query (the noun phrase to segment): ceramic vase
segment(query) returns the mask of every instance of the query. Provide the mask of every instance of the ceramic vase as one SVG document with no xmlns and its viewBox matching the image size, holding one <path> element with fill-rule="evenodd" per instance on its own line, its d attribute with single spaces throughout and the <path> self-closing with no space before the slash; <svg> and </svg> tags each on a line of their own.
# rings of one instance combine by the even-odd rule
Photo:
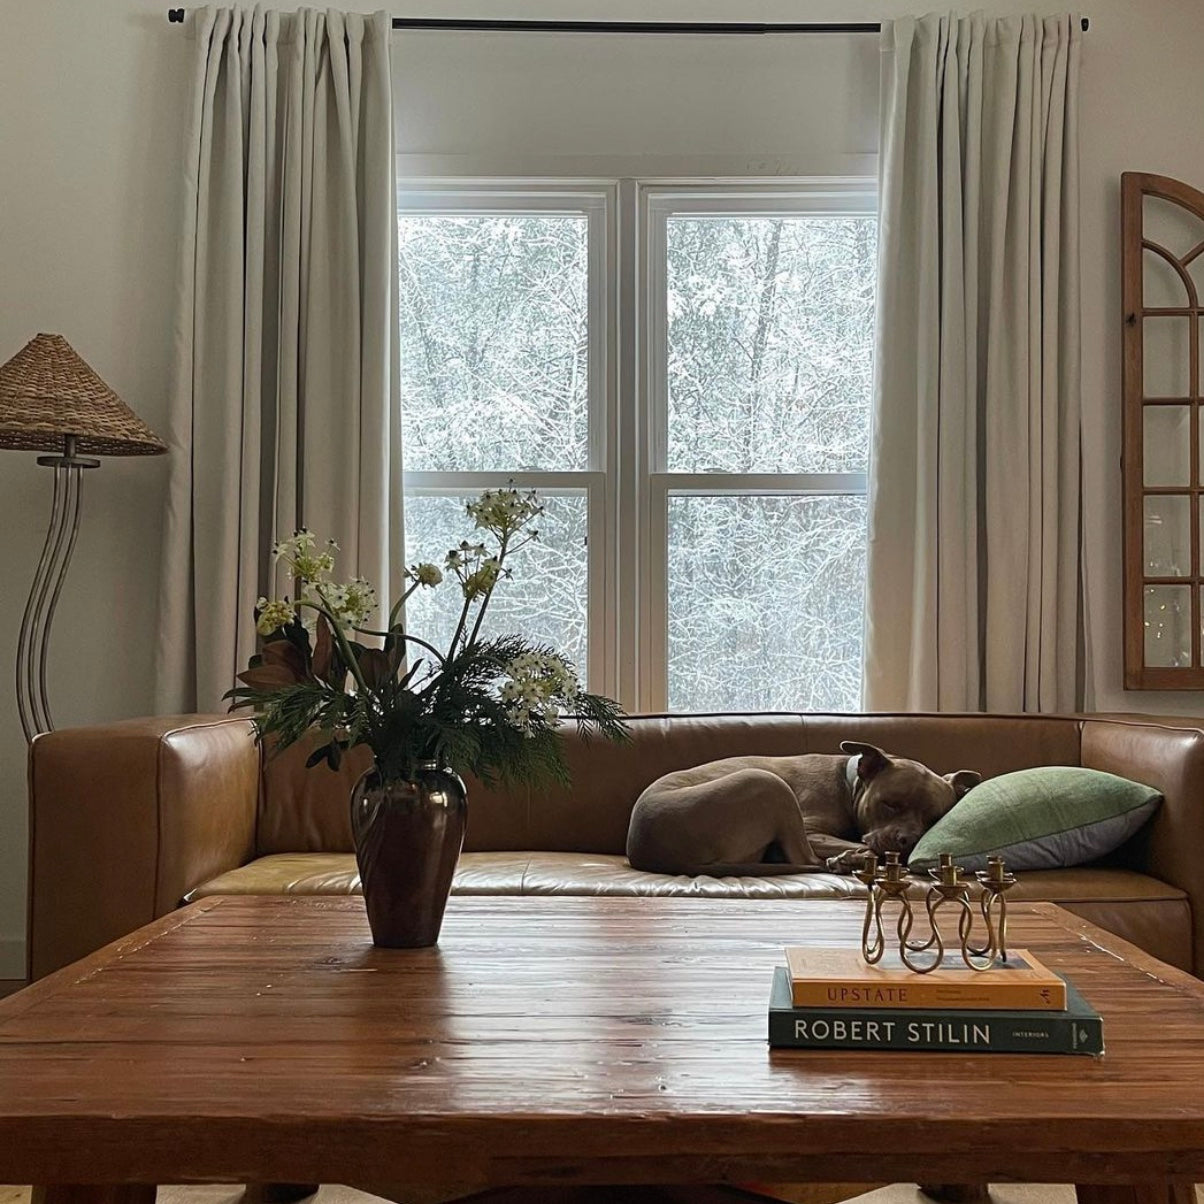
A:
<svg viewBox="0 0 1204 1204">
<path fill-rule="evenodd" d="M 466 827 L 466 789 L 460 776 L 432 761 L 419 763 L 411 780 L 383 782 L 374 767 L 357 781 L 351 796 L 351 824 L 367 913 L 374 943 L 385 948 L 426 947 L 436 945 Z"/>
</svg>

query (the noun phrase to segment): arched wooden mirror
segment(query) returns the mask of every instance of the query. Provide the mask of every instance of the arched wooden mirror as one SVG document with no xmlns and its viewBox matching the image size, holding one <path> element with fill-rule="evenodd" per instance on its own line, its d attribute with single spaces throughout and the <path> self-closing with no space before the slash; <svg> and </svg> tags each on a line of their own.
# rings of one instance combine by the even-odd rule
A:
<svg viewBox="0 0 1204 1204">
<path fill-rule="evenodd" d="M 1126 172 L 1122 179 L 1124 357 L 1124 434 L 1125 686 L 1131 689 L 1204 689 L 1201 630 L 1204 577 L 1201 551 L 1204 500 L 1201 407 L 1201 298 L 1204 294 L 1204 193 L 1168 177 Z"/>
</svg>

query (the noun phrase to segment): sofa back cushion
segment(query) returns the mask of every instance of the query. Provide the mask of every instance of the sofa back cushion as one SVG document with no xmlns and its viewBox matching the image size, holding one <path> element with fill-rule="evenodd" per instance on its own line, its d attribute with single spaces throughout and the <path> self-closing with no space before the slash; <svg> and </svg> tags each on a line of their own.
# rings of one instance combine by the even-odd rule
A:
<svg viewBox="0 0 1204 1204">
<path fill-rule="evenodd" d="M 941 774 L 961 769 L 975 769 L 985 778 L 1040 765 L 1080 765 L 1080 719 L 1063 716 L 956 714 L 811 714 L 804 717 L 807 752 L 836 753 L 842 740 L 851 739 L 874 744 L 890 754 L 915 759 Z"/>
<path fill-rule="evenodd" d="M 872 742 L 892 753 L 920 760 L 939 772 L 972 767 L 987 777 L 1036 765 L 1078 765 L 1080 722 L 1072 717 L 924 715 L 729 714 L 725 715 L 652 715 L 631 717 L 632 742 L 622 747 L 598 740 L 583 742 L 572 728 L 566 732 L 566 752 L 572 774 L 572 787 L 492 789 L 470 780 L 467 851 L 543 850 L 564 852 L 623 853 L 631 809 L 643 788 L 667 772 L 738 754 L 789 755 L 811 752 L 837 753 L 842 739 Z M 347 804 L 353 784 L 370 762 L 365 749 L 354 750 L 336 773 L 323 766 L 304 768 L 312 745 L 302 744 L 279 753 L 265 749 L 257 843 L 258 853 L 351 851 L 352 846 Z"/>
<path fill-rule="evenodd" d="M 265 745 L 256 843 L 259 855 L 293 852 L 353 852 L 349 810 L 350 793 L 356 781 L 371 764 L 371 755 L 365 747 L 355 748 L 343 757 L 339 770 L 333 772 L 324 764 L 308 769 L 305 763 L 317 742 L 310 739 L 279 752 Z M 522 791 L 492 790 L 469 778 L 469 825 L 465 848 L 475 851 L 526 848 L 521 836 L 527 831 L 527 799 Z"/>
</svg>

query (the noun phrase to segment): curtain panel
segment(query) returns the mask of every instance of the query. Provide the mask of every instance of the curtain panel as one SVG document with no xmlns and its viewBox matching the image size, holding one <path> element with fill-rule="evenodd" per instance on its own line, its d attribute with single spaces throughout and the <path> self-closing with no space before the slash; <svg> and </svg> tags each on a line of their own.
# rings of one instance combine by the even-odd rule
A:
<svg viewBox="0 0 1204 1204">
<path fill-rule="evenodd" d="M 157 650 L 158 711 L 215 710 L 256 647 L 252 611 L 258 596 L 291 591 L 291 583 L 274 581 L 270 546 L 302 525 L 340 544 L 340 574 L 367 576 L 387 608 L 400 583 L 402 530 L 397 302 L 397 238 L 388 17 L 307 10 L 287 14 L 208 7 L 191 15 L 195 45 L 192 112 L 185 148 L 185 204 L 169 436 L 172 453 Z"/>
<path fill-rule="evenodd" d="M 1068 711 L 1081 705 L 1080 370 L 1078 87 L 1081 29 L 1078 16 L 986 18 L 979 16 L 910 18 L 883 23 L 882 46 L 879 314 L 871 471 L 864 700 L 870 710 Z"/>
</svg>

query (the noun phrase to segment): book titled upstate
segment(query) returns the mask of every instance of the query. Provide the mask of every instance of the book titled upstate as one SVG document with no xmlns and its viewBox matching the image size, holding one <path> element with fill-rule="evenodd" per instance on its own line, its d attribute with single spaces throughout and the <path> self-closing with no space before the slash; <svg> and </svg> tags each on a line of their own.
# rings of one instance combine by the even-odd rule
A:
<svg viewBox="0 0 1204 1204">
<path fill-rule="evenodd" d="M 1067 1007 L 1066 983 L 1026 950 L 1011 950 L 1007 961 L 980 973 L 971 969 L 956 954 L 937 969 L 921 976 L 905 967 L 895 951 L 887 952 L 880 963 L 867 965 L 858 949 L 844 948 L 789 947 L 785 950 L 793 1005 L 797 1007 L 847 1008 L 1023 1010 L 1028 1011 L 1062 1011 Z"/>
<path fill-rule="evenodd" d="M 1102 1017 L 1067 983 L 1067 1007 L 1064 1011 L 891 1008 L 802 1008 L 792 1005 L 790 976 L 785 966 L 775 968 L 769 1011 L 768 1037 L 770 1046 L 779 1048 L 883 1051 L 896 1050 L 973 1053 L 1044 1053 L 1100 1055 L 1103 1051 Z"/>
</svg>

